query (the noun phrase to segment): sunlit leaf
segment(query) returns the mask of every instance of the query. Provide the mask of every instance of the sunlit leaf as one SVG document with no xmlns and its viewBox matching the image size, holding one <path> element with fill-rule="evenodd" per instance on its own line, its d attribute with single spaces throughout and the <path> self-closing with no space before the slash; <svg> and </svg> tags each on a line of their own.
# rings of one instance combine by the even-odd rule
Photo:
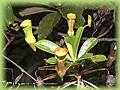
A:
<svg viewBox="0 0 120 90">
<path fill-rule="evenodd" d="M 91 38 L 90 38 L 84 42 L 80 49 L 79 53 L 78 54 L 78 58 L 80 58 L 91 49 L 98 43 L 98 39 L 93 37 Z"/>
<path fill-rule="evenodd" d="M 25 40 L 30 46 L 35 52 L 36 50 L 36 48 L 34 44 L 35 44 L 36 40 L 34 36 L 33 37 L 32 28 L 32 24 L 31 20 L 27 19 L 23 21 L 20 25 L 22 28 L 23 26 L 23 30 L 25 34 Z"/>
<path fill-rule="evenodd" d="M 35 43 L 35 46 L 40 49 L 44 51 L 49 53 L 54 54 L 55 49 L 59 47 L 58 45 L 48 40 L 39 40 L 39 41 Z"/>
<path fill-rule="evenodd" d="M 77 57 L 77 53 L 79 45 L 81 38 L 84 28 L 85 27 L 79 27 L 75 35 L 74 48 L 74 56 Z"/>
<path fill-rule="evenodd" d="M 74 59 L 74 49 L 73 51 L 74 47 L 73 49 L 74 45 L 75 37 L 73 36 L 69 36 L 65 38 L 65 42 L 67 46 L 67 48 L 72 59 Z"/>
<path fill-rule="evenodd" d="M 55 57 L 51 57 L 47 59 L 46 62 L 50 64 L 57 64 L 57 61 Z"/>
<path fill-rule="evenodd" d="M 55 12 L 56 13 L 50 13 L 45 16 L 39 23 L 38 33 L 39 37 L 39 39 L 42 39 L 47 37 L 52 31 L 54 27 L 59 21 L 61 17 L 59 13 Z"/>
<path fill-rule="evenodd" d="M 93 53 L 85 53 L 82 57 L 78 59 L 78 61 L 87 59 L 91 59 L 91 58 L 93 55 Z"/>
<path fill-rule="evenodd" d="M 107 60 L 106 56 L 99 54 L 97 55 L 95 55 L 91 57 L 91 60 L 94 62 L 99 62 Z"/>
</svg>

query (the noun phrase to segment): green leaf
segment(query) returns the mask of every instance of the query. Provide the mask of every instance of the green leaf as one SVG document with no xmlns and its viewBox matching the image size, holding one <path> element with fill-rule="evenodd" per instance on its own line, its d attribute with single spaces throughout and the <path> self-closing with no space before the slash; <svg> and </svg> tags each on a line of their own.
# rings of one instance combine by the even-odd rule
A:
<svg viewBox="0 0 120 90">
<path fill-rule="evenodd" d="M 93 37 L 88 39 L 83 43 L 83 44 L 80 49 L 79 53 L 78 54 L 78 58 L 80 58 L 91 49 L 98 43 L 98 39 Z"/>
<path fill-rule="evenodd" d="M 50 64 L 57 64 L 57 61 L 55 57 L 51 57 L 47 59 L 46 62 Z"/>
<path fill-rule="evenodd" d="M 66 60 L 65 63 L 66 70 L 67 69 L 71 68 L 69 67 L 72 66 L 73 63 Z"/>
<path fill-rule="evenodd" d="M 48 40 L 39 40 L 39 41 L 35 43 L 35 46 L 40 49 L 44 51 L 49 53 L 54 54 L 55 49 L 59 47 L 58 45 Z"/>
<path fill-rule="evenodd" d="M 58 9 L 64 18 L 67 19 L 67 15 L 68 13 L 72 13 L 76 14 L 76 21 L 74 26 L 76 27 L 74 28 L 79 28 L 77 27 L 85 25 L 84 24 L 84 19 L 82 15 L 84 8 L 82 4 L 77 3 L 71 4 L 73 3 L 61 3 L 61 6 L 58 7 Z"/>
<path fill-rule="evenodd" d="M 72 61 L 72 59 L 68 53 L 66 56 L 66 60 Z"/>
<path fill-rule="evenodd" d="M 25 16 L 31 15 L 44 12 L 55 12 L 55 11 L 48 8 L 40 7 L 30 7 L 26 8 L 20 11 L 19 13 L 22 17 Z"/>
<path fill-rule="evenodd" d="M 11 5 L 9 4 L 8 4 L 5 10 L 5 17 L 4 15 L 5 21 L 8 27 L 10 24 L 13 24 L 15 20 L 13 10 Z"/>
<path fill-rule="evenodd" d="M 47 37 L 52 31 L 54 27 L 59 21 L 61 17 L 59 13 L 55 12 L 56 13 L 50 13 L 45 16 L 39 23 L 38 33 L 39 37 L 39 39 L 43 39 Z"/>
<path fill-rule="evenodd" d="M 74 48 L 74 56 L 77 57 L 77 53 L 79 45 L 81 38 L 84 28 L 85 27 L 79 27 L 75 35 Z"/>
<path fill-rule="evenodd" d="M 73 60 L 74 58 L 74 49 L 73 51 L 74 47 L 73 49 L 74 45 L 75 37 L 73 36 L 69 36 L 65 38 L 65 42 L 70 55 Z"/>
<path fill-rule="evenodd" d="M 106 56 L 99 54 L 97 55 L 95 55 L 91 57 L 91 60 L 94 62 L 99 62 L 107 60 Z"/>
<path fill-rule="evenodd" d="M 91 59 L 91 58 L 93 55 L 93 53 L 85 53 L 82 57 L 77 60 L 78 61 L 87 59 Z"/>
</svg>

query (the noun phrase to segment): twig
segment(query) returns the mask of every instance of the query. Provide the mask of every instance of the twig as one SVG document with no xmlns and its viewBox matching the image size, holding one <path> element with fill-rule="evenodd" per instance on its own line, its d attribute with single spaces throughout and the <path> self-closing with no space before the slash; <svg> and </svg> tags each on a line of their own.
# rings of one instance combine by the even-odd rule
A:
<svg viewBox="0 0 120 90">
<path fill-rule="evenodd" d="M 4 58 L 13 64 L 18 68 L 22 71 L 21 72 L 25 73 L 27 75 L 36 82 L 38 81 L 27 72 L 17 64 L 13 61 L 7 57 L 3 55 L 2 55 Z"/>
<path fill-rule="evenodd" d="M 80 82 L 81 76 L 78 76 L 77 81 L 77 89 L 81 88 L 80 87 Z"/>
<path fill-rule="evenodd" d="M 36 90 L 36 87 L 34 83 L 33 86 L 34 84 L 34 89 Z"/>
<path fill-rule="evenodd" d="M 11 42 L 8 37 L 7 37 L 5 33 L 2 32 L 4 36 L 7 40 L 8 41 L 6 45 L 4 46 L 3 51 L 6 49 Z"/>
<path fill-rule="evenodd" d="M 83 82 L 88 84 L 94 88 L 96 89 L 100 89 L 97 87 L 93 84 L 85 80 L 82 80 Z"/>
<path fill-rule="evenodd" d="M 20 86 L 19 82 L 18 85 L 16 88 L 16 89 L 13 90 L 17 90 Z"/>
<path fill-rule="evenodd" d="M 42 80 L 45 81 L 50 79 L 57 78 L 57 74 L 55 73 L 51 74 L 50 74 L 43 77 Z"/>
<path fill-rule="evenodd" d="M 4 47 L 2 51 L 3 52 L 4 52 L 6 48 L 10 45 L 10 43 L 14 40 L 15 36 L 14 36 L 9 39 L 6 35 L 6 34 L 3 33 L 3 34 L 7 40 L 8 41 L 6 45 Z"/>
<path fill-rule="evenodd" d="M 83 72 L 83 75 L 89 74 L 95 72 L 100 71 L 104 71 L 108 69 L 104 68 L 99 68 L 101 69 L 90 70 L 86 72 Z"/>
<path fill-rule="evenodd" d="M 56 11 L 42 7 L 29 7 L 31 8 L 26 8 L 19 12 L 19 13 L 22 17 L 25 16 L 31 15 L 44 12 L 56 12 Z"/>
<path fill-rule="evenodd" d="M 111 25 L 108 30 L 103 33 L 102 34 L 97 37 L 100 38 L 104 36 L 110 31 L 113 26 L 114 25 Z"/>
<path fill-rule="evenodd" d="M 93 38 L 93 35 L 99 30 L 97 29 L 93 32 L 92 36 Z"/>
<path fill-rule="evenodd" d="M 76 83 L 78 81 L 75 81 L 71 82 L 63 86 L 64 87 L 60 89 L 63 89 L 71 85 Z"/>
<path fill-rule="evenodd" d="M 22 83 L 17 83 L 16 85 L 20 84 L 21 85 L 36 85 L 36 83 L 28 83 L 20 82 Z M 58 85 L 60 83 L 43 83 L 43 85 Z M 5 82 L 8 84 L 6 85 L 10 84 L 14 84 L 11 82 L 2 81 Z"/>
<path fill-rule="evenodd" d="M 7 87 L 8 84 L 14 84 L 11 82 L 6 82 L 5 88 L 6 87 Z"/>
<path fill-rule="evenodd" d="M 113 41 L 117 41 L 117 39 L 115 38 L 99 38 L 101 37 L 105 35 L 105 34 L 109 32 L 109 30 L 108 30 L 99 36 L 98 37 L 99 39 L 98 40 L 102 42 L 103 41 L 112 42 Z M 59 32 L 56 34 L 62 37 L 66 37 L 68 35 L 60 32 Z M 89 38 L 87 37 L 82 37 L 82 40 L 87 40 Z"/>
<path fill-rule="evenodd" d="M 99 38 L 98 40 L 102 42 L 103 41 L 109 42 L 116 41 L 118 40 L 115 38 Z M 83 37 L 82 40 L 87 40 L 88 38 L 87 37 Z"/>
<path fill-rule="evenodd" d="M 44 66 L 38 67 L 38 70 L 56 70 L 55 67 L 55 65 L 51 65 L 49 66 Z"/>
<path fill-rule="evenodd" d="M 23 75 L 23 73 L 19 74 L 21 75 L 18 75 L 14 81 L 15 86 L 16 85 L 22 77 Z"/>
<path fill-rule="evenodd" d="M 8 41 L 6 45 L 4 47 L 2 51 L 4 52 L 6 48 L 10 45 L 11 41 Z"/>
<path fill-rule="evenodd" d="M 11 41 L 9 39 L 4 32 L 2 32 L 5 37 L 7 40 L 7 41 Z"/>
</svg>

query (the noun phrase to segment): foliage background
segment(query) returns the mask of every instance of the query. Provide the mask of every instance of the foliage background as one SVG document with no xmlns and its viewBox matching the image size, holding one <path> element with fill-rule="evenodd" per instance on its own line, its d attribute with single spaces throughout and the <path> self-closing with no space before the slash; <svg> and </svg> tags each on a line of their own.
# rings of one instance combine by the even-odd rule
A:
<svg viewBox="0 0 120 90">
<path fill-rule="evenodd" d="M 35 1 L 29 0 L 0 0 L 0 31 L 2 32 L 3 30 L 3 28 L 4 22 L 2 17 L 4 16 L 4 11 L 5 7 L 8 3 L 12 3 L 17 5 L 18 4 L 26 5 L 31 3 L 38 4 L 44 4 L 53 3 L 51 2 L 59 4 L 62 2 L 69 3 L 79 3 L 80 5 L 89 6 L 87 5 L 93 6 L 94 6 L 94 7 L 99 5 L 100 7 L 105 5 L 106 6 L 110 6 L 108 5 L 113 6 L 113 5 L 117 6 L 116 15 L 117 15 L 116 18 L 116 35 L 118 39 L 117 44 L 118 44 L 117 59 L 116 71 L 117 75 L 117 88 L 115 89 L 119 89 L 120 87 L 119 83 L 120 84 L 119 80 L 120 82 L 120 71 L 119 73 L 120 69 L 119 67 L 120 65 L 120 61 L 119 63 L 120 54 L 119 56 L 120 51 L 119 44 L 120 46 L 119 40 L 120 42 L 120 29 L 119 31 L 120 25 L 120 19 L 119 21 L 120 15 L 120 4 L 119 0 L 68 0 L 70 1 L 62 0 L 33 0 Z M 2 48 L 4 41 L 3 37 L 2 39 L 2 34 L 1 32 L 0 34 L 0 68 L 5 67 L 4 66 L 4 59 L 2 57 Z M 2 81 L 4 75 L 4 71 L 3 71 L 0 69 L 0 81 Z M 0 83 L 0 90 L 5 90 L 5 87 L 4 89 Z M 107 90 L 105 89 L 110 89 L 110 88 L 103 88 L 103 89 Z M 23 88 L 25 89 L 27 90 L 27 88 Z M 112 89 L 114 88 L 111 88 L 111 90 Z"/>
</svg>

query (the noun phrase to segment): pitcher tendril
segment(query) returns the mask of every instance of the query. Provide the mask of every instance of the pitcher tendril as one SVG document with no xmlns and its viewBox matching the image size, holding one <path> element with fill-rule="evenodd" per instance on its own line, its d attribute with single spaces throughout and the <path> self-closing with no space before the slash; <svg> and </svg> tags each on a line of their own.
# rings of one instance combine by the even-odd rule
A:
<svg viewBox="0 0 120 90">
<path fill-rule="evenodd" d="M 68 22 L 67 20 L 68 24 L 68 32 L 67 32 L 69 36 L 73 36 L 74 34 L 74 30 L 73 29 L 76 17 L 77 16 L 73 13 L 69 13 L 67 14 Z"/>
</svg>

